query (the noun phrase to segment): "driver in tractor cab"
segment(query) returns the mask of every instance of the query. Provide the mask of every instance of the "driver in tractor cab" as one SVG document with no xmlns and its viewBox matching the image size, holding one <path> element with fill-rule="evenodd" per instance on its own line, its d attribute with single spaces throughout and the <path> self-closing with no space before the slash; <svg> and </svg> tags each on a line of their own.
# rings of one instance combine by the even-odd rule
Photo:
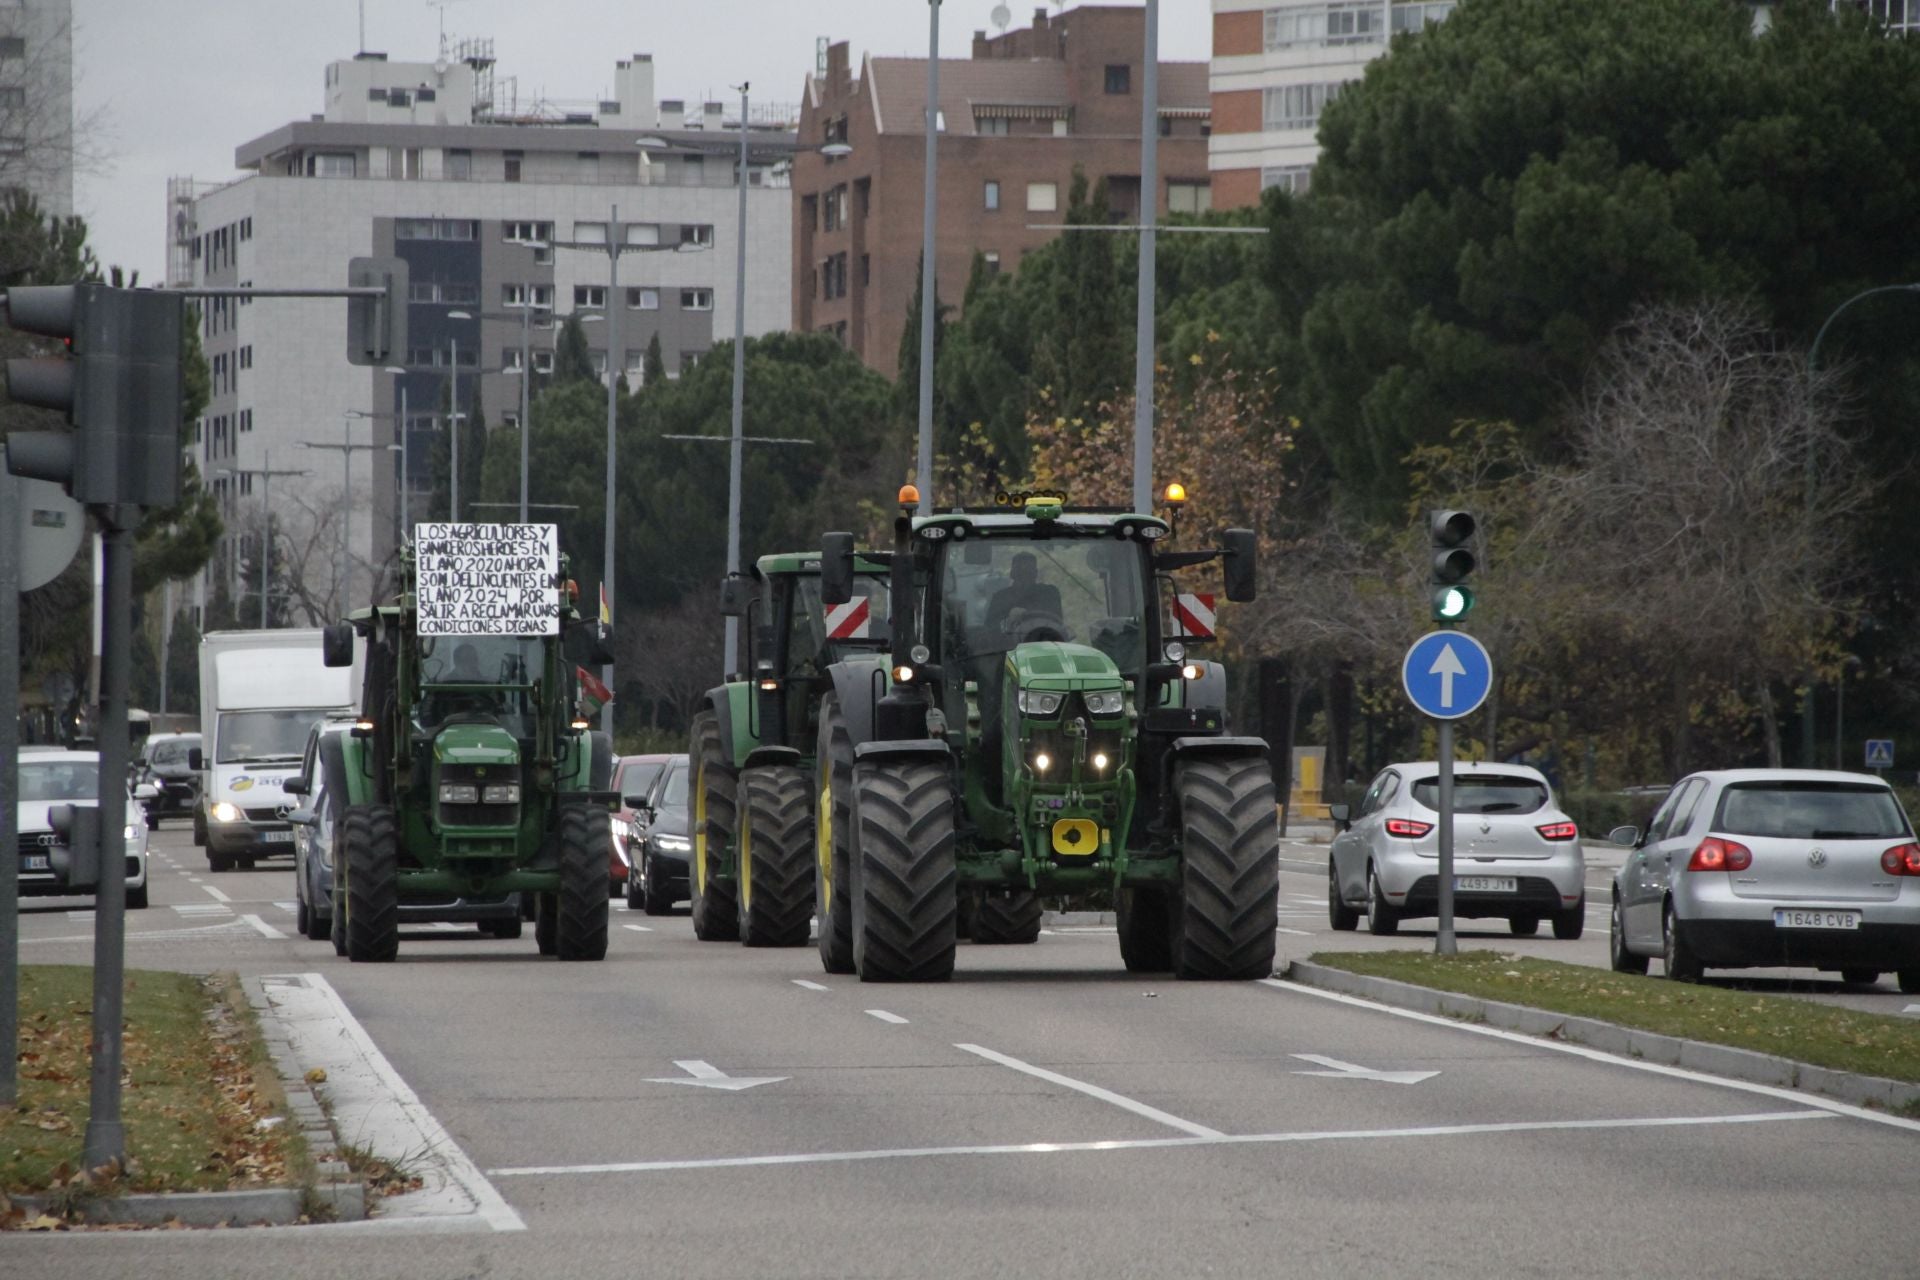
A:
<svg viewBox="0 0 1920 1280">
<path fill-rule="evenodd" d="M 1045 615 L 1056 619 L 1064 616 L 1059 588 L 1038 581 L 1037 557 L 1032 552 L 1020 552 L 1012 558 L 1010 569 L 1013 582 L 995 593 L 988 607 L 986 625 L 990 631 L 1002 630 L 1016 612 Z"/>
<path fill-rule="evenodd" d="M 438 724 L 452 715 L 466 713 L 489 713 L 501 710 L 497 696 L 489 691 L 470 689 L 430 690 L 422 700 L 418 718 L 423 727 Z M 471 642 L 463 642 L 455 646 L 451 668 L 439 682 L 455 685 L 489 684 L 480 664 L 478 650 Z"/>
</svg>

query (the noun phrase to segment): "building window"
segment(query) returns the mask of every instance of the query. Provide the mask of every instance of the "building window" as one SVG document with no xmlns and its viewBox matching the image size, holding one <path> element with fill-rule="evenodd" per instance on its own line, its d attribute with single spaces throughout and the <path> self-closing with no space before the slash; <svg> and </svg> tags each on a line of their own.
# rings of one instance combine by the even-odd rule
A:
<svg viewBox="0 0 1920 1280">
<path fill-rule="evenodd" d="M 545 375 L 552 375 L 554 368 L 554 355 L 552 351 L 543 350 L 532 352 L 532 359 L 533 367 L 536 374 Z"/>
<path fill-rule="evenodd" d="M 987 251 L 982 254 L 985 270 L 989 276 L 997 276 L 1000 272 L 1001 263 L 1000 254 L 996 251 Z"/>
<path fill-rule="evenodd" d="M 679 358 L 679 369 L 682 374 L 690 372 L 697 366 L 702 357 L 703 353 L 694 351 L 681 351 Z"/>
<path fill-rule="evenodd" d="M 388 96 L 387 90 L 383 88 L 373 88 L 368 90 L 368 101 L 375 102 L 386 103 Z"/>
<path fill-rule="evenodd" d="M 394 236 L 396 240 L 422 240 L 471 241 L 478 238 L 478 221 L 459 219 L 431 219 L 401 218 L 394 221 Z"/>
<path fill-rule="evenodd" d="M 829 300 L 847 296 L 847 277 L 848 255 L 844 252 L 829 256 L 823 261 L 821 275 L 822 298 Z"/>
<path fill-rule="evenodd" d="M 506 151 L 504 155 L 504 182 L 516 183 L 521 182 L 523 153 L 518 151 Z"/>
<path fill-rule="evenodd" d="M 1069 122 L 1067 118 L 1062 117 L 1052 120 L 1052 137 L 1065 137 L 1069 135 Z"/>
<path fill-rule="evenodd" d="M 524 244 L 543 244 L 551 240 L 553 233 L 553 222 L 520 220 L 518 221 L 506 221 L 502 223 L 503 241 Z"/>
<path fill-rule="evenodd" d="M 976 133 L 982 136 L 1008 136 L 1010 121 L 1004 117 L 975 117 Z"/>
<path fill-rule="evenodd" d="M 501 372 L 506 373 L 517 373 L 521 368 L 520 358 L 522 353 L 518 346 L 502 348 L 501 361 Z"/>
<path fill-rule="evenodd" d="M 1420 3 L 1396 3 L 1393 7 L 1391 18 L 1391 29 L 1393 33 L 1419 30 L 1426 26 L 1440 22 L 1450 15 L 1455 6 L 1456 0 L 1426 0 Z M 1920 10 L 1916 10 L 1912 21 L 1915 27 L 1920 27 Z"/>
<path fill-rule="evenodd" d="M 323 152 L 309 155 L 307 169 L 309 176 L 332 178 L 352 178 L 356 176 L 356 156 L 352 153 L 341 153 Z"/>
<path fill-rule="evenodd" d="M 596 378 L 604 378 L 607 370 L 607 352 L 600 350 L 594 350 L 589 353 L 590 365 Z"/>
<path fill-rule="evenodd" d="M 1331 0 L 1327 3 L 1270 9 L 1265 12 L 1265 47 L 1268 52 L 1298 46 L 1336 46 L 1383 42 L 1388 19 L 1377 0 Z M 1439 21 L 1452 7 L 1452 0 L 1440 0 L 1436 3 L 1393 4 L 1392 26 L 1394 30 L 1416 29 L 1428 21 Z M 1403 25 L 1403 11 L 1440 10 L 1431 17 L 1419 13 L 1409 25 Z"/>
<path fill-rule="evenodd" d="M 529 297 L 535 309 L 552 308 L 553 297 L 551 284 L 502 284 L 502 306 L 510 308 L 519 308 L 528 305 Z"/>
<path fill-rule="evenodd" d="M 1301 84 L 1264 89 L 1264 128 L 1269 131 L 1314 128 L 1325 105 L 1336 98 L 1344 86 L 1341 82 Z"/>
<path fill-rule="evenodd" d="M 862 254 L 859 261 L 859 281 L 863 288 L 871 284 L 870 255 Z"/>
<path fill-rule="evenodd" d="M 655 287 L 627 288 L 627 305 L 629 309 L 642 310 L 658 310 L 660 305 L 659 292 Z"/>
<path fill-rule="evenodd" d="M 607 244 L 607 224 L 603 222 L 585 222 L 575 221 L 573 231 L 573 241 L 586 244 L 601 245 Z"/>
<path fill-rule="evenodd" d="M 575 285 L 574 290 L 574 305 L 576 309 L 584 308 L 595 310 L 603 310 L 606 304 L 606 287 L 599 285 Z"/>
<path fill-rule="evenodd" d="M 823 230 L 829 232 L 837 230 L 845 226 L 847 219 L 847 187 L 843 184 L 833 188 L 825 193 L 822 206 L 823 212 Z"/>
<path fill-rule="evenodd" d="M 692 311 L 711 311 L 713 306 L 713 295 L 711 289 L 703 288 L 685 288 L 680 291 L 680 305 L 683 310 Z"/>
<path fill-rule="evenodd" d="M 1261 190 L 1277 187 L 1293 195 L 1303 195 L 1309 189 L 1312 165 L 1296 165 L 1262 169 L 1261 177 Z"/>
<path fill-rule="evenodd" d="M 1105 70 L 1105 92 L 1110 95 L 1125 95 L 1130 93 L 1130 65 L 1106 65 Z"/>
<path fill-rule="evenodd" d="M 1210 182 L 1168 181 L 1168 212 L 1176 214 L 1203 214 L 1211 211 Z"/>
<path fill-rule="evenodd" d="M 1044 212 L 1048 213 L 1057 211 L 1057 184 L 1052 182 L 1042 182 L 1027 184 L 1026 209 L 1030 212 Z"/>
<path fill-rule="evenodd" d="M 627 223 L 625 227 L 625 243 L 630 246 L 658 246 L 660 242 L 660 225 L 656 223 Z"/>
<path fill-rule="evenodd" d="M 985 181 L 984 186 L 984 208 L 989 211 L 997 211 L 1000 207 L 1000 185 L 998 181 Z"/>
<path fill-rule="evenodd" d="M 471 180 L 472 175 L 472 154 L 470 150 L 451 149 L 446 154 L 446 176 L 448 180 L 463 181 Z"/>
<path fill-rule="evenodd" d="M 710 224 L 682 224 L 680 228 L 680 241 L 681 245 L 712 246 L 714 227 Z"/>
<path fill-rule="evenodd" d="M 1158 135 L 1162 138 L 1170 138 L 1173 133 L 1173 123 L 1172 118 L 1163 114 L 1158 117 Z"/>
</svg>

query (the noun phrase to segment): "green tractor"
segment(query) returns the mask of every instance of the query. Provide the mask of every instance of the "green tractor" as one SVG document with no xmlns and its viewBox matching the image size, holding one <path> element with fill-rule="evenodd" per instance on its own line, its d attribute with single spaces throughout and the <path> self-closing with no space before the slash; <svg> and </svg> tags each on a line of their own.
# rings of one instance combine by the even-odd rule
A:
<svg viewBox="0 0 1920 1280">
<path fill-rule="evenodd" d="M 611 786 L 612 742 L 578 714 L 578 668 L 610 661 L 605 633 L 578 613 L 564 568 L 540 589 L 552 592 L 554 631 L 544 634 L 422 634 L 413 545 L 400 554 L 408 589 L 395 603 L 362 610 L 323 633 L 326 665 L 352 665 L 355 632 L 365 641 L 360 720 L 351 730 L 322 738 L 320 767 L 340 813 L 334 845 L 333 918 L 337 945 L 353 961 L 391 961 L 396 953 L 403 901 L 533 894 L 537 949 L 565 960 L 601 960 L 607 950 Z"/>
<path fill-rule="evenodd" d="M 1171 550 L 1172 524 L 1150 513 L 1070 510 L 1058 493 L 1003 495 L 995 507 L 915 517 L 916 492 L 904 489 L 890 562 L 890 653 L 847 657 L 833 666 L 820 720 L 816 783 L 821 796 L 817 858 L 823 870 L 820 933 L 847 937 L 850 966 L 866 981 L 939 981 L 952 975 L 963 899 L 996 904 L 1023 893 L 1070 894 L 1105 888 L 1115 894 L 1121 956 L 1129 971 L 1167 971 L 1191 979 L 1254 979 L 1272 972 L 1277 920 L 1276 795 L 1264 740 L 1227 735 L 1224 670 L 1188 658 L 1183 645 L 1163 634 L 1162 601 L 1174 571 L 1221 558 L 1227 599 L 1253 599 L 1256 543 L 1248 530 L 1226 530 L 1219 550 Z M 855 563 L 850 534 L 823 539 L 821 590 L 828 605 L 850 598 Z"/>
<path fill-rule="evenodd" d="M 860 557 L 852 562 L 848 598 L 830 609 L 821 602 L 819 553 L 764 555 L 753 568 L 754 585 L 736 577 L 724 585 L 721 612 L 747 621 L 750 679 L 736 679 L 710 690 L 691 724 L 691 852 L 688 877 L 695 937 L 708 941 L 740 941 L 750 946 L 805 946 L 816 897 L 814 759 L 822 700 L 833 687 L 828 672 L 836 663 L 864 656 L 880 662 L 886 653 L 886 565 Z"/>
</svg>

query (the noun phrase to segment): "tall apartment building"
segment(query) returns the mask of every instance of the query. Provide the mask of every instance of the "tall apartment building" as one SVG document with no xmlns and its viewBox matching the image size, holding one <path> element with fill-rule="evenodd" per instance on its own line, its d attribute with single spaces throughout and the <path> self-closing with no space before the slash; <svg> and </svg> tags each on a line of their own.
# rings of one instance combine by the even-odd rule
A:
<svg viewBox="0 0 1920 1280">
<path fill-rule="evenodd" d="M 1024 256 L 1059 234 L 1042 226 L 1062 222 L 1075 167 L 1091 182 L 1106 181 L 1116 218 L 1135 219 L 1141 207 L 1140 142 L 1144 10 L 1088 5 L 1054 15 L 1037 8 L 1030 26 L 991 37 L 976 31 L 969 59 L 942 59 L 940 67 L 936 273 L 941 300 L 958 307 L 977 251 L 994 270 L 1013 270 Z M 924 187 L 925 59 L 865 57 L 854 77 L 847 43 L 824 46 L 805 87 L 792 192 L 792 317 L 795 330 L 832 332 L 870 367 L 892 375 L 919 275 Z M 1200 212 L 1211 208 L 1206 147 L 1209 116 L 1206 64 L 1162 62 L 1159 69 L 1159 183 L 1150 195 L 1160 212 Z M 847 142 L 853 153 L 840 159 L 819 155 L 819 145 Z"/>
<path fill-rule="evenodd" d="M 0 5 L 0 188 L 21 188 L 35 196 L 44 214 L 64 217 L 72 214 L 74 154 L 71 0 L 8 0 Z"/>
<path fill-rule="evenodd" d="M 235 159 L 244 176 L 216 186 L 175 179 L 169 194 L 170 284 L 271 287 L 345 286 L 352 257 L 397 256 L 409 265 L 408 347 L 387 370 L 348 366 L 345 301 L 213 300 L 203 310 L 201 337 L 212 372 L 212 399 L 196 429 L 195 451 L 232 530 L 223 563 L 237 595 L 257 588 L 237 575 L 246 530 L 260 523 L 267 469 L 311 472 L 270 483 L 278 534 L 296 547 L 302 514 L 339 508 L 343 489 L 352 489 L 347 525 L 351 577 L 341 602 L 363 604 L 398 535 L 402 439 L 412 520 L 447 517 L 424 509 L 436 436 L 447 429 L 450 379 L 457 377 L 462 415 L 478 406 L 489 428 L 519 427 L 523 312 L 531 309 L 530 361 L 535 372 L 551 371 L 558 317 L 581 316 L 596 368 L 639 383 L 648 344 L 657 336 L 671 378 L 733 331 L 735 245 L 740 232 L 733 162 L 740 124 L 719 105 L 654 100 L 654 65 L 645 53 L 617 62 L 613 101 L 519 103 L 496 84 L 491 41 L 466 41 L 433 62 L 404 63 L 365 53 L 326 66 L 324 112 L 240 144 Z M 746 331 L 750 336 L 784 328 L 788 317 L 791 115 L 774 109 L 748 122 L 756 148 L 748 169 Z M 343 450 L 302 449 L 303 444 L 350 444 L 351 485 L 343 477 Z M 609 294 L 610 236 L 618 254 L 618 288 Z M 308 575 L 332 569 L 324 545 Z M 537 411 L 530 448 L 541 449 Z"/>
<path fill-rule="evenodd" d="M 1263 190 L 1278 185 L 1297 192 L 1306 189 L 1318 151 L 1317 130 L 1320 113 L 1348 84 L 1360 79 L 1367 64 L 1385 51 L 1391 35 L 1443 20 L 1455 7 L 1457 0 L 1213 0 L 1214 27 L 1211 84 L 1214 125 L 1209 158 L 1216 208 L 1241 207 L 1257 203 Z"/>
</svg>

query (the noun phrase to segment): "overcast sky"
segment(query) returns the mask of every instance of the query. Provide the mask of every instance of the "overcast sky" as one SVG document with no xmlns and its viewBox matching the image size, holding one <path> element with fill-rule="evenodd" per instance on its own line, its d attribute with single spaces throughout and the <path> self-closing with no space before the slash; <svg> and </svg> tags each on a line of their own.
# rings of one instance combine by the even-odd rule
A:
<svg viewBox="0 0 1920 1280">
<path fill-rule="evenodd" d="M 74 0 L 76 113 L 101 112 L 106 159 L 99 172 L 76 178 L 76 204 L 102 263 L 137 268 L 144 283 L 164 280 L 167 179 L 178 175 L 218 181 L 232 177 L 236 145 L 323 109 L 324 66 L 360 49 L 357 0 Z M 366 47 L 398 61 L 432 61 L 443 17 L 447 38 L 492 38 L 498 78 L 516 77 L 519 96 L 585 100 L 609 96 L 615 59 L 639 52 L 653 54 L 657 97 L 696 100 L 727 96 L 728 86 L 750 80 L 756 99 L 797 103 L 819 37 L 850 40 L 856 67 L 861 54 L 925 55 L 928 26 L 926 0 L 444 0 L 364 0 Z M 1161 0 L 1162 59 L 1205 60 L 1210 49 L 1208 0 Z M 973 30 L 990 28 L 996 0 L 942 0 L 942 55 L 967 57 Z M 1014 26 L 1029 24 L 1039 0 L 1007 0 Z"/>
</svg>

